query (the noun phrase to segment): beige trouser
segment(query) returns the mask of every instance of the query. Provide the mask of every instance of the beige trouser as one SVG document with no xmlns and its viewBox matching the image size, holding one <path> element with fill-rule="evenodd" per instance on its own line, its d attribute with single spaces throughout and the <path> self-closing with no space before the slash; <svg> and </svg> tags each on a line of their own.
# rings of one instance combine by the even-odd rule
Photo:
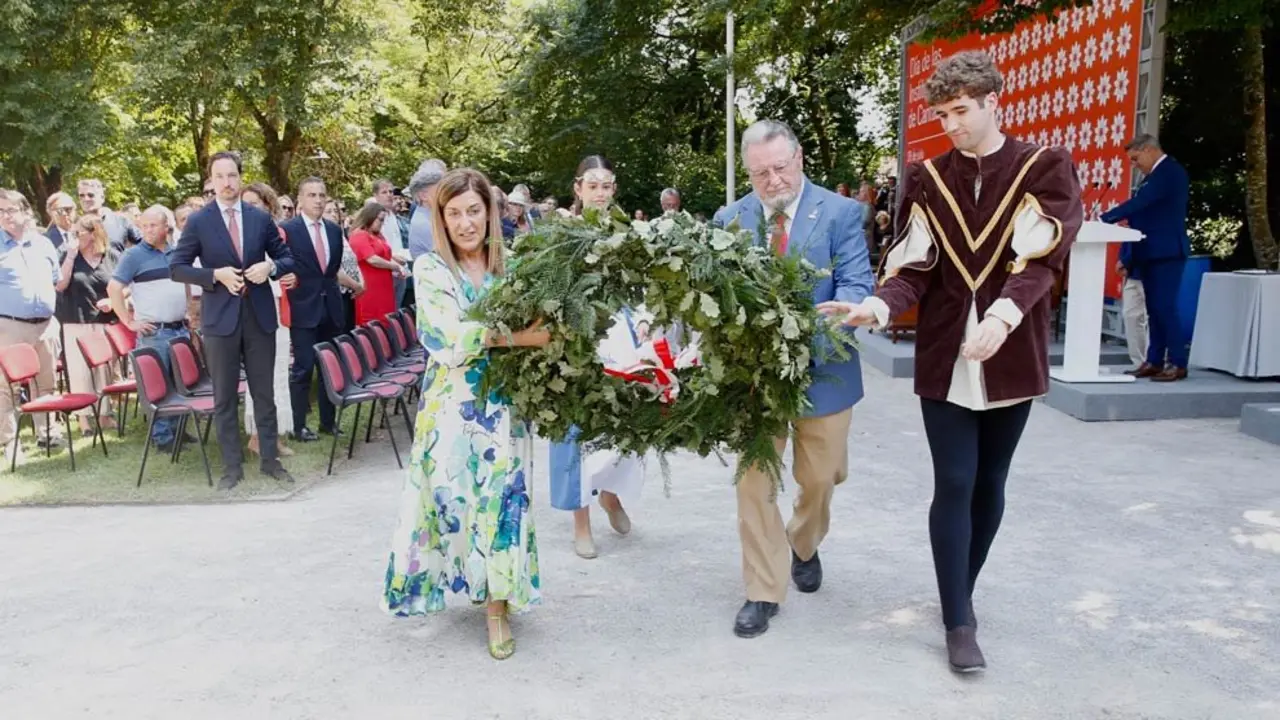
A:
<svg viewBox="0 0 1280 720">
<path fill-rule="evenodd" d="M 62 326 L 66 368 L 70 387 L 69 391 L 75 393 L 94 393 L 112 382 L 111 362 L 91 371 L 81 351 L 77 339 L 97 334 L 106 340 L 105 325 L 98 323 L 77 324 L 69 323 Z M 113 412 L 111 399 L 104 396 L 100 408 L 102 417 L 112 416 Z M 93 414 L 91 408 L 76 412 L 77 417 L 91 418 Z"/>
<path fill-rule="evenodd" d="M 56 360 L 59 350 L 59 324 L 52 319 L 45 323 L 33 324 L 0 318 L 0 348 L 19 343 L 34 345 L 40 364 L 40 371 L 33 381 L 33 390 L 37 397 L 54 392 Z M 8 387 L 0 388 L 0 448 L 12 442 L 17 428 L 17 420 L 11 394 Z M 38 434 L 43 436 L 45 432 L 45 413 L 33 415 Z"/>
<path fill-rule="evenodd" d="M 830 520 L 830 505 L 834 487 L 844 481 L 848 474 L 847 439 L 851 421 L 852 408 L 831 415 L 801 419 L 794 422 L 794 479 L 798 487 L 791 520 L 784 526 L 771 479 L 765 472 L 754 466 L 746 471 L 737 486 L 738 514 L 744 578 L 748 600 L 781 603 L 785 598 L 789 581 L 790 557 L 792 549 L 803 561 L 811 558 L 828 532 Z M 774 441 L 780 455 L 784 452 L 788 438 L 781 436 Z"/>
<path fill-rule="evenodd" d="M 1128 353 L 1134 366 L 1140 366 L 1146 361 L 1148 350 L 1148 323 L 1144 287 L 1141 281 L 1126 277 L 1122 287 L 1122 314 Z"/>
</svg>

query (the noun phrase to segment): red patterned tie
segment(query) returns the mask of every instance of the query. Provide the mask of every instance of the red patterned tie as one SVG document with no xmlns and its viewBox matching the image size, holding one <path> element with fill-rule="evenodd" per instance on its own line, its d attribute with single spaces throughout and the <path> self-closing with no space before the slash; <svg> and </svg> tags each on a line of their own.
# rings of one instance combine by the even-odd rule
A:
<svg viewBox="0 0 1280 720">
<path fill-rule="evenodd" d="M 789 238 L 786 228 L 787 216 L 785 212 L 777 212 L 774 217 L 774 226 L 771 232 L 771 246 L 775 253 L 780 256 L 786 256 Z"/>
<path fill-rule="evenodd" d="M 319 264 L 320 269 L 324 272 L 327 268 L 327 261 L 324 235 L 320 223 L 317 222 L 312 225 L 315 229 L 315 234 L 313 239 L 316 256 Z"/>
<path fill-rule="evenodd" d="M 243 262 L 242 248 L 240 232 L 236 218 L 236 208 L 232 207 L 227 209 L 228 222 L 227 227 L 237 259 Z"/>
</svg>

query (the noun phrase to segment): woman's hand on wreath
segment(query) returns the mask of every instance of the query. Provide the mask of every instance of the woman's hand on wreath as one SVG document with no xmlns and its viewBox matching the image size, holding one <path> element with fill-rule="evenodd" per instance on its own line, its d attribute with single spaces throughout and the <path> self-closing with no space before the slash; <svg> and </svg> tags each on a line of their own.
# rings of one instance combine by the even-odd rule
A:
<svg viewBox="0 0 1280 720">
<path fill-rule="evenodd" d="M 542 347 L 548 344 L 550 340 L 550 332 L 542 329 L 542 319 L 538 319 L 525 329 L 512 333 L 509 337 L 491 330 L 487 334 L 485 340 L 487 346 L 494 347 Z"/>
<path fill-rule="evenodd" d="M 864 304 L 860 303 L 856 304 L 837 301 L 829 301 L 818 304 L 816 308 L 819 313 L 829 318 L 834 322 L 855 327 L 872 325 L 876 324 L 876 317 L 874 312 Z"/>
</svg>

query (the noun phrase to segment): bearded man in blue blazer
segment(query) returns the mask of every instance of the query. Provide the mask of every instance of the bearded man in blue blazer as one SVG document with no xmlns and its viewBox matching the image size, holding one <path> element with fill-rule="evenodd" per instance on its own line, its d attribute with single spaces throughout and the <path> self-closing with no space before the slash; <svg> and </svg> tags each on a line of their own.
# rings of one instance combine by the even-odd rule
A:
<svg viewBox="0 0 1280 720">
<path fill-rule="evenodd" d="M 793 425 L 795 463 L 793 472 L 798 489 L 792 519 L 784 526 L 769 476 L 758 467 L 749 468 L 737 485 L 739 526 L 747 599 L 735 620 L 734 632 L 741 637 L 754 637 L 764 633 L 787 592 L 787 569 L 800 592 L 815 592 L 823 582 L 818 547 L 828 531 L 833 490 L 848 476 L 847 440 L 853 406 L 864 396 L 858 354 L 842 362 L 829 351 L 817 347 L 813 358 L 815 380 L 808 392 L 811 410 Z M 782 122 L 763 120 L 752 125 L 742 136 L 742 158 L 754 192 L 717 212 L 712 224 L 726 227 L 736 221 L 742 229 L 757 233 L 776 253 L 802 257 L 831 272 L 814 284 L 814 303 L 834 300 L 858 303 L 874 291 L 874 279 L 864 235 L 864 206 L 813 184 L 803 173 L 803 152 L 795 133 Z M 780 453 L 786 448 L 786 435 L 775 439 Z"/>
</svg>

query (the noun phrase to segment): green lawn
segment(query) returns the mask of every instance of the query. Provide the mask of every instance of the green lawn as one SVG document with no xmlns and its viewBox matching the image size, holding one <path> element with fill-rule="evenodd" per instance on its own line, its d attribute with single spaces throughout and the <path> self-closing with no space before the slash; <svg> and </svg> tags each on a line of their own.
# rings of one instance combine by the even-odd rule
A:
<svg viewBox="0 0 1280 720">
<path fill-rule="evenodd" d="M 109 457 L 103 456 L 101 447 L 91 448 L 91 439 L 81 439 L 74 419 L 76 470 L 72 473 L 65 442 L 46 459 L 44 450 L 35 446 L 27 419 L 23 423 L 23 453 L 15 473 L 9 470 L 13 444 L 7 445 L 0 474 L 0 506 L 118 503 L 192 503 L 282 499 L 325 478 L 331 436 L 321 435 L 320 441 L 308 443 L 288 442 L 295 455 L 282 460 L 297 482 L 290 487 L 258 473 L 258 458 L 245 450 L 244 479 L 232 492 L 220 492 L 215 488 L 221 471 L 219 448 L 211 431 L 207 448 L 215 487 L 208 486 L 198 444 L 187 444 L 177 465 L 170 462 L 170 457 L 152 447 L 141 488 L 136 486 L 143 446 L 146 420 L 130 418 L 123 440 L 113 430 L 106 433 Z M 375 423 L 373 443 L 365 446 L 363 434 L 369 412 L 367 406 L 361 413 L 361 428 L 352 461 L 391 452 L 391 446 Z M 406 460 L 410 442 L 401 417 L 391 416 L 402 459 Z M 335 474 L 346 461 L 347 436 L 342 436 L 335 457 Z M 345 411 L 341 425 L 350 434 L 355 408 Z"/>
</svg>

